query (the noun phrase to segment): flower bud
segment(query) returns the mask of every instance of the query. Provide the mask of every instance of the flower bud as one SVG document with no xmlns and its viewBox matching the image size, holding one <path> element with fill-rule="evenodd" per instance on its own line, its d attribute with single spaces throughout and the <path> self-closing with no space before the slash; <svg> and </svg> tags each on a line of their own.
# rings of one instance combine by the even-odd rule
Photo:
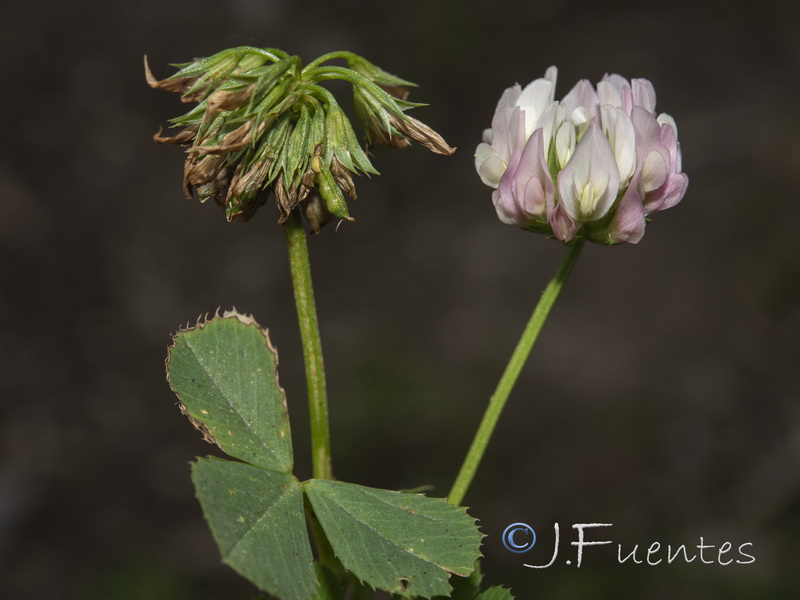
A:
<svg viewBox="0 0 800 600">
<path fill-rule="evenodd" d="M 477 147 L 475 165 L 481 180 L 495 191 L 491 196 L 501 222 L 553 236 L 565 243 L 580 238 L 608 245 L 626 242 L 637 243 L 643 235 L 647 215 L 676 205 L 685 193 L 689 178 L 681 171 L 681 155 L 674 120 L 667 114 L 655 114 L 656 96 L 652 84 L 642 78 L 631 82 L 618 75 L 606 75 L 596 88 L 585 80 L 578 82 L 560 102 L 554 99 L 556 68 L 551 66 L 544 78 L 535 80 L 523 90 L 518 85 L 505 90 L 497 106 L 491 129 L 484 132 L 484 141 Z"/>
</svg>

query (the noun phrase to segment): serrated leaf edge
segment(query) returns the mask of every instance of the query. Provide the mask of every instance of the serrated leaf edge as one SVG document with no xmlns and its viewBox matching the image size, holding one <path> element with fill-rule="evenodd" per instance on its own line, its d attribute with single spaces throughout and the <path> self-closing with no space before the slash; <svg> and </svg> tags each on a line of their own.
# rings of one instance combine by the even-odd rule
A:
<svg viewBox="0 0 800 600">
<path fill-rule="evenodd" d="M 210 323 L 219 320 L 234 318 L 243 324 L 257 327 L 264 337 L 268 349 L 273 355 L 275 367 L 274 374 L 275 382 L 282 398 L 281 404 L 288 417 L 288 404 L 285 389 L 280 385 L 278 369 L 279 359 L 277 349 L 272 345 L 268 328 L 262 327 L 255 319 L 252 314 L 239 313 L 235 307 L 220 314 L 221 306 L 214 311 L 213 316 L 209 317 L 209 313 L 199 315 L 194 326 L 190 326 L 188 322 L 185 326 L 179 327 L 178 331 L 172 335 L 172 343 L 168 348 L 167 356 L 165 363 L 166 379 L 171 390 L 178 399 L 178 405 L 181 412 L 203 436 L 203 441 L 221 448 L 214 437 L 203 422 L 191 416 L 188 411 L 188 407 L 183 403 L 180 396 L 173 386 L 169 377 L 172 354 L 177 345 L 178 335 L 204 328 Z M 243 420 L 247 427 L 252 428 L 249 423 Z M 274 449 L 266 447 L 269 451 L 274 453 Z M 286 423 L 290 434 L 290 424 Z M 277 471 L 280 472 L 292 472 L 291 471 Z"/>
</svg>

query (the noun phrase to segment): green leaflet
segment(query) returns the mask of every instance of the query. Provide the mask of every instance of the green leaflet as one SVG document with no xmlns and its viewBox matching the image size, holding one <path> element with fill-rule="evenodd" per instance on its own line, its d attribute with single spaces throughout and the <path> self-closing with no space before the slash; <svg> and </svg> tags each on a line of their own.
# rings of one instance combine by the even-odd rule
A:
<svg viewBox="0 0 800 600">
<path fill-rule="evenodd" d="M 311 549 L 306 528 L 301 486 L 292 475 L 263 469 L 242 463 L 213 458 L 199 458 L 192 466 L 192 479 L 205 516 L 225 562 L 260 588 L 284 600 L 311 600 L 315 595 L 316 580 Z"/>
<path fill-rule="evenodd" d="M 277 380 L 277 355 L 270 343 L 267 331 L 262 329 L 249 317 L 230 312 L 177 334 L 169 351 L 167 372 L 170 384 L 182 403 L 182 408 L 196 426 L 228 454 L 251 464 L 286 473 L 291 471 L 293 464 L 291 437 L 285 395 Z"/>
<path fill-rule="evenodd" d="M 443 499 L 428 498 L 424 496 L 377 489 L 332 480 L 311 480 L 304 483 L 305 492 L 336 555 L 346 568 L 369 585 L 405 596 L 429 597 L 450 594 L 449 573 L 465 576 L 471 573 L 478 557 L 482 535 L 465 509 L 449 504 Z"/>
<path fill-rule="evenodd" d="M 479 595 L 475 600 L 514 600 L 514 597 L 508 589 L 499 586 L 495 586 L 488 589 Z"/>
</svg>

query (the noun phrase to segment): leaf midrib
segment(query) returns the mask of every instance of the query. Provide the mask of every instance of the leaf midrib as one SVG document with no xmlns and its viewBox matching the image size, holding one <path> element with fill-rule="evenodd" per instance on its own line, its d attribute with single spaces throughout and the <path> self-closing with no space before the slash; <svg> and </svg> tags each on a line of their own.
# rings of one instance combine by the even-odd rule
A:
<svg viewBox="0 0 800 600">
<path fill-rule="evenodd" d="M 275 450 L 266 444 L 257 433 L 251 422 L 242 415 L 226 393 L 219 387 L 205 363 L 195 349 L 192 343 L 191 339 L 185 339 L 187 346 L 196 362 L 206 375 L 212 386 L 227 403 L 234 413 L 251 433 L 258 443 L 272 455 L 276 462 L 282 463 Z"/>
<path fill-rule="evenodd" d="M 345 504 L 338 501 L 333 503 L 355 521 L 374 532 L 378 536 L 392 546 L 399 548 L 407 554 L 450 573 L 451 571 L 446 567 L 427 557 L 415 553 L 401 546 L 397 543 L 386 537 L 385 534 L 368 523 L 362 520 L 349 510 Z M 369 494 L 370 497 L 378 500 L 396 510 L 405 510 L 375 495 Z M 419 513 L 415 512 L 412 514 L 423 516 L 435 522 L 441 522 L 443 519 L 437 519 L 428 515 L 422 515 Z"/>
</svg>

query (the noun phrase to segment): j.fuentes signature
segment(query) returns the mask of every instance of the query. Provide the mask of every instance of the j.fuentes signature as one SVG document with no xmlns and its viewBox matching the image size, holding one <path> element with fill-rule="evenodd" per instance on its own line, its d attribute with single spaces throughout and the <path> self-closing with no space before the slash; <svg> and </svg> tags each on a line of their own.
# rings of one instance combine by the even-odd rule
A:
<svg viewBox="0 0 800 600">
<path fill-rule="evenodd" d="M 705 543 L 704 537 L 700 536 L 698 545 L 681 544 L 677 546 L 665 545 L 655 541 L 648 546 L 636 544 L 631 548 L 623 549 L 623 544 L 617 544 L 617 559 L 619 563 L 646 564 L 652 566 L 663 564 L 671 564 L 678 559 L 689 564 L 699 558 L 700 563 L 726 566 L 733 564 L 744 565 L 753 563 L 757 559 L 751 553 L 753 544 L 749 542 L 741 543 L 735 548 L 731 542 L 726 541 L 719 545 Z M 502 540 L 505 548 L 514 553 L 523 553 L 529 551 L 536 543 L 537 536 L 533 528 L 525 523 L 514 523 L 504 530 Z M 585 532 L 590 529 L 613 527 L 612 523 L 576 523 L 571 526 L 577 531 L 577 540 L 569 543 L 576 548 L 576 566 L 580 567 L 583 560 L 584 548 L 614 544 L 611 540 L 587 541 Z M 548 568 L 554 565 L 558 558 L 560 547 L 560 531 L 558 523 L 554 523 L 554 546 L 551 559 L 547 564 L 535 565 L 525 563 L 526 567 L 536 569 Z M 566 559 L 565 564 L 572 565 L 572 559 Z"/>
</svg>

